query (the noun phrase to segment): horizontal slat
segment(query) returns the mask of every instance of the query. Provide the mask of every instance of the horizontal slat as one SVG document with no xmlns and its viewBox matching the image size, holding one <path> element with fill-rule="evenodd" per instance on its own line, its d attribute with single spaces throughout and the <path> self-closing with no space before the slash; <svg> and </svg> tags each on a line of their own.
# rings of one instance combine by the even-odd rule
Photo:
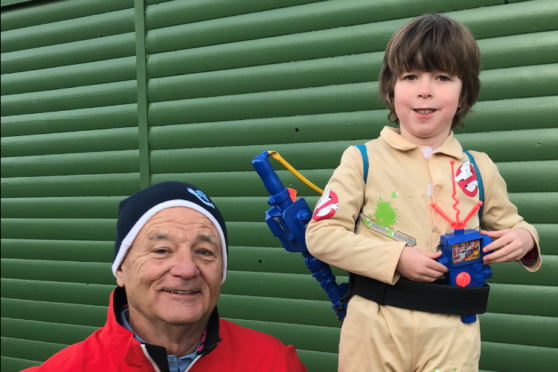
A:
<svg viewBox="0 0 558 372">
<path fill-rule="evenodd" d="M 255 66 L 277 63 L 362 53 L 383 51 L 392 34 L 410 19 L 398 19 L 355 26 L 254 40 L 149 55 L 148 72 L 150 77 L 168 76 L 189 73 Z M 505 6 L 485 7 L 477 9 L 453 12 L 447 14 L 452 17 L 462 21 L 470 28 L 477 40 L 481 39 L 555 30 L 554 19 L 558 14 L 558 6 L 552 1 L 540 1 Z M 423 7 L 418 14 L 425 13 Z"/>
<path fill-rule="evenodd" d="M 82 17 L 130 8 L 133 8 L 134 4 L 133 0 L 124 0 L 120 1 L 108 0 L 83 0 L 78 2 L 72 1 L 66 1 L 49 3 L 45 4 L 37 3 L 30 6 L 8 11 L 3 10 L 1 16 L 1 30 L 4 31 L 33 26 L 43 24 L 62 21 L 74 18 Z"/>
<path fill-rule="evenodd" d="M 30 135 L 67 132 L 132 127 L 137 126 L 137 104 L 130 104 L 128 105 L 119 105 L 85 109 L 14 116 L 2 118 L 2 124 L 1 128 L 2 138 L 11 136 Z"/>
<path fill-rule="evenodd" d="M 1 157 L 7 157 L 60 154 L 67 153 L 80 153 L 110 151 L 127 150 L 138 149 L 138 132 L 137 128 L 119 128 L 115 129 L 110 129 L 76 132 L 35 135 L 8 137 L 1 138 Z"/>
<path fill-rule="evenodd" d="M 518 207 L 519 213 L 525 220 L 531 223 L 549 223 L 558 224 L 558 192 L 552 192 L 548 193 L 531 193 L 511 194 L 509 195 L 510 201 Z"/>
<path fill-rule="evenodd" d="M 134 31 L 134 9 L 127 9 L 118 11 L 83 17 L 62 21 L 23 28 L 2 32 L 1 52 L 6 53 L 21 50 L 41 47 L 58 44 L 68 43 L 77 41 L 104 37 L 126 33 Z"/>
<path fill-rule="evenodd" d="M 227 1 L 217 0 L 206 0 L 204 1 L 190 1 L 186 2 L 178 1 L 174 1 L 155 6 L 148 6 L 146 12 L 146 29 L 152 29 L 171 26 L 181 24 L 185 24 L 219 18 L 234 16 L 247 13 L 258 12 L 315 2 L 321 0 L 289 0 L 278 3 L 274 3 L 262 2 L 258 0 L 231 0 Z M 147 1 L 147 4 L 159 3 L 163 1 Z"/>
<path fill-rule="evenodd" d="M 196 185 L 213 198 L 235 196 L 239 197 L 254 196 L 269 196 L 261 180 L 254 171 L 246 171 L 242 172 L 183 173 L 154 174 L 151 179 L 153 184 L 165 181 L 174 180 L 186 182 Z M 556 190 L 555 186 L 558 181 L 558 161 L 515 162 L 497 163 L 500 172 L 506 181 L 509 192 L 548 192 Z M 298 191 L 298 195 L 304 197 L 318 195 L 288 171 L 284 170 L 277 170 L 278 175 L 283 184 Z M 307 169 L 302 171 L 303 175 L 320 187 L 324 187 L 333 173 L 334 169 Z M 277 168 L 281 167 L 277 162 L 271 161 Z M 226 180 L 227 188 L 222 187 L 222 183 Z M 276 147 L 271 145 L 267 149 L 273 149 Z M 293 160 L 286 157 L 287 162 Z M 253 156 L 259 154 L 255 151 Z"/>
<path fill-rule="evenodd" d="M 2 199 L 1 205 L 2 211 L 2 218 L 118 218 L 118 207 L 120 202 L 125 197 L 60 197 L 58 198 L 18 198 Z"/>
<path fill-rule="evenodd" d="M 107 306 L 96 306 L 79 304 L 67 304 L 51 302 L 44 302 L 24 300 L 1 298 L 2 313 L 2 317 L 8 318 L 66 324 L 96 327 L 102 327 L 107 320 Z"/>
<path fill-rule="evenodd" d="M 360 139 L 364 142 L 377 137 L 387 123 L 388 110 L 374 110 L 339 113 L 256 119 L 195 124 L 183 124 L 152 127 L 149 136 L 151 150 L 186 148 L 232 146 L 263 144 L 318 142 L 323 141 Z M 558 96 L 479 102 L 474 107 L 474 113 L 469 115 L 466 120 L 465 129 L 456 128 L 456 133 L 548 128 L 555 128 L 555 119 L 558 115 Z"/>
<path fill-rule="evenodd" d="M 23 300 L 42 301 L 99 306 L 108 306 L 110 293 L 116 288 L 116 284 L 104 285 L 85 283 L 72 283 L 44 281 L 44 280 L 37 281 L 2 278 L 1 283 L 2 297 Z"/>
<path fill-rule="evenodd" d="M 203 22 L 185 23 L 148 32 L 146 37 L 147 49 L 150 54 L 155 53 L 213 45 L 230 43 L 258 38 L 266 38 L 357 25 L 418 16 L 427 12 L 443 12 L 496 4 L 497 0 L 488 0 L 440 2 L 433 0 L 421 1 L 420 5 L 411 0 L 396 0 L 391 2 L 363 1 L 325 2 L 285 8 L 264 12 L 251 12 L 247 14 L 210 20 Z"/>
<path fill-rule="evenodd" d="M 14 198 L 2 200 L 2 218 L 117 218 L 118 204 L 122 198 L 100 198 Z M 558 193 L 522 193 L 520 194 L 510 194 L 510 199 L 518 208 L 521 215 L 528 221 L 532 223 L 558 223 Z M 268 197 L 216 197 L 212 199 L 219 208 L 226 222 L 263 222 L 266 210 L 270 207 L 267 203 Z M 312 211 L 320 196 L 311 196 L 305 198 Z"/>
<path fill-rule="evenodd" d="M 78 240 L 110 241 L 114 241 L 116 234 L 116 219 L 1 219 L 2 239 L 19 239 L 23 238 L 30 239 Z"/>
<path fill-rule="evenodd" d="M 338 371 L 338 353 L 328 353 L 298 349 L 296 350 L 300 360 L 302 361 L 309 371 L 332 372 Z"/>
<path fill-rule="evenodd" d="M 1 363 L 0 369 L 4 372 L 19 372 L 25 369 L 40 365 L 42 363 L 38 361 L 34 361 L 26 359 L 13 358 L 9 357 L 1 356 Z M 2 349 L 5 350 L 5 348 Z M 27 357 L 29 356 L 24 356 Z"/>
<path fill-rule="evenodd" d="M 511 314 L 558 317 L 558 301 L 554 300 L 558 297 L 558 288 L 555 286 L 544 286 L 490 283 L 490 293 L 487 311 L 491 313 L 504 313 Z"/>
<path fill-rule="evenodd" d="M 125 57 L 123 58 L 59 67 L 2 75 L 1 84 L 1 95 L 16 94 L 74 87 L 88 85 L 92 85 L 122 81 L 133 80 L 136 78 L 136 61 L 135 57 Z"/>
<path fill-rule="evenodd" d="M 234 319 L 230 318 L 229 320 L 244 327 L 254 329 L 258 331 L 266 333 L 281 340 L 285 344 L 292 345 L 297 349 L 326 352 L 334 353 L 338 351 L 339 338 L 340 330 L 337 328 L 312 326 L 295 324 L 291 324 L 275 322 L 265 322 L 252 320 Z"/>
<path fill-rule="evenodd" d="M 327 300 L 327 295 L 311 275 L 268 273 L 261 273 L 230 271 L 222 288 L 222 293 L 244 295 L 315 300 Z M 12 259 L 2 259 L 1 264 L 3 278 L 30 280 L 41 280 L 74 283 L 86 283 L 114 285 L 116 281 L 110 269 L 111 263 L 87 263 L 63 261 L 47 261 Z M 345 281 L 347 277 L 340 277 L 339 282 Z"/>
<path fill-rule="evenodd" d="M 152 103 L 150 107 L 149 114 L 150 123 L 154 126 L 220 121 L 240 120 L 284 116 L 321 114 L 381 109 L 385 108 L 379 99 L 377 82 L 370 82 L 322 87 L 243 94 Z M 484 71 L 481 75 L 482 88 L 481 95 L 486 100 L 494 100 L 512 98 L 525 98 L 537 96 L 558 95 L 558 64 L 540 65 L 537 69 L 526 67 Z M 543 79 L 549 83 L 542 86 L 537 82 Z"/>
<path fill-rule="evenodd" d="M 455 128 L 456 133 L 471 132 L 481 132 L 547 128 L 555 128 L 555 118 L 558 113 L 558 96 L 550 96 L 548 97 L 540 97 L 506 100 L 490 101 L 478 102 L 473 108 L 473 112 L 468 115 L 465 120 L 465 129 Z"/>
<path fill-rule="evenodd" d="M 1 333 L 2 337 L 17 338 L 25 340 L 37 341 L 69 345 L 82 341 L 98 329 L 95 327 L 63 324 L 6 318 L 1 318 Z"/>
<path fill-rule="evenodd" d="M 136 81 L 131 81 L 119 82 L 72 88 L 55 90 L 50 91 L 26 93 L 6 96 L 3 96 L 1 101 L 2 115 L 7 116 L 47 112 L 71 110 L 96 107 L 121 105 L 133 103 L 137 102 Z"/>
<path fill-rule="evenodd" d="M 485 70 L 542 64 L 551 63 L 556 63 L 558 58 L 556 51 L 558 44 L 558 31 L 549 31 L 545 32 L 530 33 L 518 35 L 479 40 L 478 44 L 482 57 L 482 69 Z"/>
<path fill-rule="evenodd" d="M 2 219 L 2 239 L 37 239 L 70 240 L 114 241 L 116 232 L 116 219 L 30 219 Z M 265 222 L 228 222 L 227 225 L 229 245 L 248 246 L 267 246 L 274 247 L 281 246 L 279 240 L 272 235 Z"/>
<path fill-rule="evenodd" d="M 536 224 L 535 226 L 539 234 L 540 238 L 540 243 L 542 247 L 544 253 L 550 255 L 558 255 L 558 245 L 554 243 L 558 240 L 558 230 L 555 224 Z"/>
<path fill-rule="evenodd" d="M 64 44 L 18 51 L 9 53 L 2 53 L 1 58 L 1 73 L 4 74 L 70 65 L 126 57 L 135 55 L 135 33 L 124 34 Z"/>
<path fill-rule="evenodd" d="M 482 87 L 479 94 L 479 100 L 494 100 L 531 97 L 558 95 L 558 64 L 548 64 L 538 66 L 535 68 L 529 66 L 504 69 L 489 70 L 481 73 L 480 76 Z M 541 86 L 538 79 L 544 79 L 552 86 Z M 519 87 L 526 88 L 521 90 Z"/>
<path fill-rule="evenodd" d="M 553 348 L 558 348 L 558 317 L 527 316 L 523 315 L 495 314 L 488 313 L 480 315 L 481 333 L 483 341 L 532 346 L 537 346 Z"/>
<path fill-rule="evenodd" d="M 306 169 L 326 168 L 330 169 L 338 166 L 342 153 L 350 146 L 363 142 L 354 140 L 352 141 L 339 141 L 323 143 L 283 144 L 271 146 L 267 145 L 260 145 L 236 147 L 224 147 L 191 149 L 159 150 L 151 152 L 150 164 L 152 173 L 215 172 L 252 171 L 251 162 L 254 156 L 268 150 L 278 151 L 294 167 L 300 171 Z M 481 134 L 461 134 L 456 136 L 466 149 L 486 152 L 494 161 L 556 160 L 556 154 L 552 149 L 558 147 L 558 129 L 539 129 L 535 130 L 485 133 Z"/>
<path fill-rule="evenodd" d="M 508 192 L 512 193 L 527 192 L 550 192 L 555 191 L 558 183 L 558 160 L 550 160 L 548 161 L 501 162 L 496 164 L 501 175 L 506 181 Z"/>
<path fill-rule="evenodd" d="M 64 344 L 43 342 L 39 341 L 27 340 L 16 338 L 1 337 L 2 354 L 12 358 L 27 359 L 31 361 L 37 361 L 41 362 L 68 346 Z"/>
<path fill-rule="evenodd" d="M 109 241 L 105 242 L 91 241 L 51 240 L 23 239 L 1 239 L 1 251 L 2 259 L 8 258 L 38 260 L 65 261 L 92 262 L 102 262 L 107 263 L 112 262 L 114 255 L 114 243 Z"/>
<path fill-rule="evenodd" d="M 494 132 L 478 134 L 469 133 L 456 135 L 456 137 L 465 149 L 486 152 L 493 162 L 549 160 L 557 160 L 557 155 L 555 149 L 558 148 L 558 128 L 552 129 L 545 129 L 499 132 Z"/>
<path fill-rule="evenodd" d="M 13 197 L 61 197 L 84 196 L 113 196 L 130 195 L 140 190 L 139 181 L 139 173 L 127 173 L 125 174 L 110 174 L 66 176 L 25 177 L 19 178 L 2 178 L 1 183 L 1 194 L 2 198 Z"/>
<path fill-rule="evenodd" d="M 120 173 L 139 172 L 139 150 L 126 150 L 124 151 L 117 151 L 53 155 L 31 156 L 7 158 L 1 158 L 1 172 L 2 178 L 17 177 L 46 176 L 76 175 L 81 174 L 97 174 Z"/>
<path fill-rule="evenodd" d="M 536 369 L 543 371 L 550 371 L 554 370 L 556 360 L 558 360 L 558 349 L 552 348 L 497 343 L 487 342 L 482 342 L 481 347 L 481 351 L 480 368 L 497 371 L 521 372 L 533 370 L 534 365 L 533 363 L 536 359 Z"/>
<path fill-rule="evenodd" d="M 515 262 L 511 262 L 499 264 L 491 265 L 493 273 L 492 279 L 487 280 L 491 283 L 513 284 L 532 285 L 556 286 L 558 269 L 558 256 L 543 255 L 542 254 L 542 261 L 543 263 L 538 271 L 534 273 L 529 272 L 519 264 Z"/>
<path fill-rule="evenodd" d="M 383 53 L 369 53 L 307 61 L 277 64 L 244 68 L 150 79 L 148 86 L 148 93 L 150 102 L 157 102 L 184 99 L 273 91 L 365 82 L 376 80 L 383 61 Z M 190 89 L 183 89 L 186 85 Z"/>
<path fill-rule="evenodd" d="M 150 102 L 156 102 L 183 99 L 293 89 L 342 84 L 376 81 L 382 68 L 384 52 L 375 52 L 314 60 L 252 67 L 166 77 L 154 78 L 149 81 L 148 92 Z M 487 59 L 492 68 L 511 67 L 538 64 L 558 63 L 558 56 L 553 52 L 558 46 L 558 31 L 550 32 L 516 36 L 505 38 L 510 40 L 489 39 L 498 41 L 498 45 L 507 45 L 507 41 L 517 47 L 512 52 L 488 49 L 488 56 L 483 55 L 483 62 Z M 538 56 L 526 61 L 524 56 Z M 531 49 L 537 46 L 535 54 Z M 190 89 L 182 89 L 187 85 Z M 492 48 L 491 44 L 486 48 Z"/>
</svg>

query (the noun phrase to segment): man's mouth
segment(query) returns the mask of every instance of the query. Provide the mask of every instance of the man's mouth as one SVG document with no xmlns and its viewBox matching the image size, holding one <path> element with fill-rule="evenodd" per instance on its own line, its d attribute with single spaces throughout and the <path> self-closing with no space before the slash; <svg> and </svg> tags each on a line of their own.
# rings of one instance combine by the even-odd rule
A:
<svg viewBox="0 0 558 372">
<path fill-rule="evenodd" d="M 201 292 L 197 291 L 187 291 L 169 290 L 165 290 L 163 291 L 168 293 L 175 294 L 184 295 L 193 294 L 197 294 Z"/>
<path fill-rule="evenodd" d="M 412 109 L 416 112 L 420 114 L 428 114 L 432 113 L 436 111 L 436 109 L 432 109 L 428 108 L 429 109 Z"/>
</svg>

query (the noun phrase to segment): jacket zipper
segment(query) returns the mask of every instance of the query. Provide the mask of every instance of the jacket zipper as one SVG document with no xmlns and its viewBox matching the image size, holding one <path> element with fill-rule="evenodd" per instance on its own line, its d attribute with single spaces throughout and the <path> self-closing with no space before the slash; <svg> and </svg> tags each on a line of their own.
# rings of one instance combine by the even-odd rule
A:
<svg viewBox="0 0 558 372">
<path fill-rule="evenodd" d="M 196 361 L 200 359 L 203 355 L 198 355 L 192 362 L 184 372 L 188 372 L 196 362 Z"/>
<path fill-rule="evenodd" d="M 156 372 L 161 372 L 161 371 L 158 366 L 152 358 L 148 352 L 145 346 L 146 345 L 142 343 L 141 346 L 143 352 L 146 357 L 152 365 Z"/>
</svg>

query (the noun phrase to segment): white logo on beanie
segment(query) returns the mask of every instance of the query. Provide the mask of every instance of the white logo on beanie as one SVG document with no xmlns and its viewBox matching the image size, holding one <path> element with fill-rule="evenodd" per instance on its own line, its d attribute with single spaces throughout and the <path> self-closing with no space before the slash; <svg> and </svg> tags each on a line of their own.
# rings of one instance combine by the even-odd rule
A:
<svg viewBox="0 0 558 372">
<path fill-rule="evenodd" d="M 200 201 L 210 207 L 215 208 L 214 204 L 211 203 L 206 195 L 200 190 L 194 190 L 190 188 L 188 188 L 188 191 L 192 194 L 196 196 Z"/>
</svg>

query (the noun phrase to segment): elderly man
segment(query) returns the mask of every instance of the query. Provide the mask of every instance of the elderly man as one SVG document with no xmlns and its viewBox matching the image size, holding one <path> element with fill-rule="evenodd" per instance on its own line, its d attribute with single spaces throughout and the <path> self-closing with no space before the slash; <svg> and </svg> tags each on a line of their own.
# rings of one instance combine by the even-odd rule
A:
<svg viewBox="0 0 558 372">
<path fill-rule="evenodd" d="M 218 209 L 202 191 L 191 185 L 178 182 L 165 182 L 147 188 L 122 201 L 120 205 L 115 248 L 115 257 L 112 269 L 119 287 L 112 293 L 106 325 L 84 341 L 66 348 L 46 361 L 43 365 L 27 370 L 35 372 L 89 371 L 93 372 L 132 371 L 182 372 L 187 371 L 225 371 L 302 372 L 307 370 L 297 357 L 295 349 L 266 334 L 244 328 L 220 318 L 216 306 L 227 271 L 227 235 L 224 221 Z"/>
</svg>

